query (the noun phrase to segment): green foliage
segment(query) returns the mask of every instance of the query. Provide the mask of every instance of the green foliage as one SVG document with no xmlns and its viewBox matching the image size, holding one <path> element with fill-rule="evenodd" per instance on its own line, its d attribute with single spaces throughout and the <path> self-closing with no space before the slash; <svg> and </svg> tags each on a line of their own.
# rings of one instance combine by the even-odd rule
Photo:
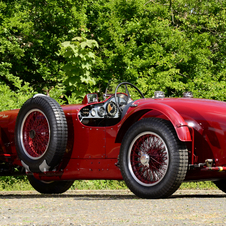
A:
<svg viewBox="0 0 226 226">
<path fill-rule="evenodd" d="M 93 91 L 92 87 L 96 84 L 95 79 L 91 76 L 91 72 L 92 67 L 95 62 L 95 54 L 91 51 L 93 47 L 98 47 L 98 43 L 94 40 L 87 40 L 86 38 L 76 37 L 69 41 L 63 42 L 60 53 L 62 55 L 66 58 L 66 62 L 63 68 L 62 68 L 66 73 L 64 81 L 68 90 L 72 92 L 76 98 L 73 103 L 77 102 L 81 102 L 84 97 L 86 93 Z M 69 98 L 69 103 L 72 102 Z"/>
<path fill-rule="evenodd" d="M 0 184 L 0 191 L 22 191 L 31 190 L 33 189 L 28 180 L 26 176 L 20 176 L 16 177 L 8 176 L 3 176 L 5 177 L 1 177 Z"/>
<path fill-rule="evenodd" d="M 19 108 L 33 93 L 33 89 L 30 87 L 28 82 L 24 82 L 18 77 L 11 75 L 5 66 L 9 66 L 6 64 L 1 63 L 3 64 L 1 65 L 0 66 L 0 76 L 4 74 L 5 79 L 7 79 L 14 86 L 14 90 L 11 90 L 9 85 L 5 84 L 4 82 L 0 80 L 0 111 L 2 111 L 6 109 L 10 109 Z"/>
<path fill-rule="evenodd" d="M 24 84 L 29 84 L 29 88 L 36 93 L 38 92 L 50 94 L 61 103 L 65 102 L 63 98 L 67 90 L 62 78 L 64 74 L 61 69 L 64 65 L 64 58 L 58 54 L 60 47 L 60 43 L 69 40 L 76 36 L 81 36 L 86 28 L 83 25 L 86 19 L 85 10 L 81 7 L 81 3 L 76 3 L 71 0 L 64 0 L 60 1 L 52 0 L 20 0 L 22 1 L 14 0 L 10 1 L 0 1 L 0 77 L 0 85 L 4 91 L 6 86 L 10 88 L 8 94 L 2 93 L 10 99 L 15 96 L 20 95 L 20 89 L 17 88 L 12 80 L 8 79 L 7 74 L 13 75 L 15 79 L 18 79 L 24 82 Z M 25 100 L 30 96 L 30 90 L 26 90 Z M 1 109 L 10 109 L 11 105 L 6 106 L 2 106 Z M 16 102 L 14 107 L 19 107 Z"/>
<path fill-rule="evenodd" d="M 87 10 L 89 17 L 87 17 L 90 30 L 100 45 L 102 51 L 97 53 L 99 59 L 95 67 L 96 73 L 107 80 L 114 76 L 132 82 L 137 81 L 138 85 L 148 97 L 153 96 L 154 90 L 161 90 L 165 91 L 167 96 L 181 96 L 184 91 L 188 90 L 193 91 L 195 97 L 210 98 L 214 99 L 225 100 L 225 72 L 226 67 L 224 54 L 225 50 L 225 9 L 226 3 L 221 1 L 188 1 L 179 0 L 173 1 L 136 1 L 132 0 L 128 1 L 118 0 L 116 1 L 101 1 L 103 4 L 99 1 L 89 6 Z"/>
<path fill-rule="evenodd" d="M 14 0 L 10 1 L 0 1 L 0 83 L 1 95 L 7 97 L 8 104 L 1 103 L 1 109 L 7 109 L 20 106 L 23 100 L 37 92 L 49 94 L 61 103 L 72 103 L 80 101 L 85 93 L 96 91 L 103 92 L 108 82 L 112 77 L 137 84 L 147 97 L 153 96 L 154 91 L 159 90 L 165 91 L 166 96 L 181 96 L 183 92 L 188 90 L 193 92 L 195 97 L 225 100 L 226 82 L 226 61 L 225 57 L 226 47 L 226 2 L 218 0 L 202 1 L 186 0 L 126 0 L 84 0 L 80 1 L 66 0 L 59 1 L 53 0 Z M 22 82 L 19 87 L 15 84 L 14 79 Z M 72 40 L 73 37 L 81 37 L 76 39 Z"/>
</svg>

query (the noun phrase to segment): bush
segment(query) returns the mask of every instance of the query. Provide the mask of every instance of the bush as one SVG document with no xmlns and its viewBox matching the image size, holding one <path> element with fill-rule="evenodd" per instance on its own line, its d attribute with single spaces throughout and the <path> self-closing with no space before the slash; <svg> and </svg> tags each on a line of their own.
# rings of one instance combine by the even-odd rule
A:
<svg viewBox="0 0 226 226">
<path fill-rule="evenodd" d="M 145 0 L 100 0 L 96 1 L 88 0 L 79 1 L 65 0 L 60 1 L 52 0 L 14 0 L 0 2 L 0 89 L 8 104 L 1 103 L 1 109 L 7 109 L 17 107 L 32 94 L 37 92 L 49 94 L 61 103 L 75 100 L 80 101 L 82 95 L 87 92 L 94 91 L 103 92 L 109 79 L 116 78 L 137 84 L 147 97 L 152 97 L 155 90 L 163 90 L 167 96 L 181 96 L 184 91 L 192 91 L 196 97 L 225 100 L 226 82 L 226 62 L 225 58 L 226 42 L 226 15 L 224 10 L 226 2 L 212 0 L 208 1 L 162 0 L 149 1 Z M 64 41 L 70 41 L 75 37 L 79 37 L 84 40 L 96 40 L 100 47 L 91 51 L 85 48 L 83 55 L 89 57 L 90 52 L 95 55 L 95 63 L 89 63 L 86 71 L 81 73 L 90 73 L 88 78 L 82 80 L 75 86 L 69 85 L 74 78 L 65 73 L 63 68 L 70 63 L 69 57 L 64 58 L 60 52 Z M 82 91 L 77 87 L 82 86 Z"/>
</svg>

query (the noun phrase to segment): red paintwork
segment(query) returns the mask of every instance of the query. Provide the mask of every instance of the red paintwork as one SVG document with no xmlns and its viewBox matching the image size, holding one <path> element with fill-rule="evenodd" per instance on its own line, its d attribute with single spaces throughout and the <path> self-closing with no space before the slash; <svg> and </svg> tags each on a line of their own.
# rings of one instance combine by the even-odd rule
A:
<svg viewBox="0 0 226 226">
<path fill-rule="evenodd" d="M 159 100 L 155 99 L 142 99 L 137 101 L 133 104 L 135 104 L 139 105 L 132 110 L 129 109 L 128 113 L 127 114 L 128 116 L 123 120 L 125 120 L 131 115 L 137 112 L 144 110 L 153 110 L 157 111 L 162 114 L 169 120 L 171 121 L 177 133 L 180 140 L 183 141 L 191 141 L 191 138 L 187 123 L 185 121 L 179 113 L 173 108 L 169 105 L 164 103 Z"/>
<path fill-rule="evenodd" d="M 166 119 L 171 121 L 180 140 L 186 143 L 189 151 L 189 164 L 196 165 L 200 163 L 204 163 L 206 159 L 214 159 L 214 167 L 226 166 L 226 102 L 209 100 L 188 98 L 141 99 L 136 101 L 131 105 L 122 119 L 110 126 L 88 126 L 81 123 L 78 114 L 81 109 L 85 106 L 97 104 L 101 102 L 95 103 L 87 104 L 87 98 L 84 98 L 84 104 L 78 105 L 66 105 L 62 107 L 68 121 L 69 133 L 68 144 L 65 156 L 58 168 L 56 172 L 51 172 L 35 174 L 36 177 L 45 180 L 96 179 L 115 179 L 120 180 L 122 177 L 119 169 L 116 165 L 122 139 L 127 130 L 133 123 L 142 118 L 155 117 Z M 0 112 L 0 161 L 7 162 L 13 165 L 21 165 L 20 161 L 17 157 L 14 141 L 14 129 L 18 110 Z M 225 172 L 203 170 L 205 168 L 200 167 L 188 170 L 186 180 L 213 180 L 219 178 L 226 177 Z"/>
</svg>

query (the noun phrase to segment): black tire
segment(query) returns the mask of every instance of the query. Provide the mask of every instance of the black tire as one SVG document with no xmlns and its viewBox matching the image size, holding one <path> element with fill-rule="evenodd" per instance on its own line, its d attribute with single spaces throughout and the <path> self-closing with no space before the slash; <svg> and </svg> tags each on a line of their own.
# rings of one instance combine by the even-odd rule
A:
<svg viewBox="0 0 226 226">
<path fill-rule="evenodd" d="M 32 175 L 27 175 L 28 179 L 33 188 L 40 193 L 45 194 L 58 194 L 66 192 L 72 185 L 75 182 L 73 181 L 42 181 L 37 179 Z"/>
<path fill-rule="evenodd" d="M 215 181 L 214 180 L 214 184 L 222 191 L 226 193 L 226 180 L 222 179 L 223 180 Z"/>
<path fill-rule="evenodd" d="M 171 195 L 177 190 L 184 179 L 185 178 L 188 166 L 188 152 L 185 144 L 180 141 L 179 140 L 175 131 L 171 123 L 168 121 L 157 118 L 146 118 L 148 119 L 143 119 L 137 122 L 128 130 L 123 139 L 120 151 L 119 162 L 122 175 L 125 182 L 130 190 L 139 197 L 144 198 L 165 198 Z"/>
<path fill-rule="evenodd" d="M 56 167 L 61 161 L 66 149 L 68 135 L 68 131 L 66 118 L 64 113 L 62 109 L 58 103 L 53 99 L 49 97 L 42 95 L 37 95 L 32 98 L 26 101 L 20 110 L 17 117 L 15 129 L 15 143 L 18 156 L 26 170 L 33 172 L 43 172 L 50 171 Z"/>
</svg>

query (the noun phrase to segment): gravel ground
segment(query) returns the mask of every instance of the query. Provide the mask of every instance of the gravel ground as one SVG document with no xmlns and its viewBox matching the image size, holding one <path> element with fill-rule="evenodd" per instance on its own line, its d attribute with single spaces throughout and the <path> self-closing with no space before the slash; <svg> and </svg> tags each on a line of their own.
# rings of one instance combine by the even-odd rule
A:
<svg viewBox="0 0 226 226">
<path fill-rule="evenodd" d="M 34 191 L 20 192 L 0 192 L 0 225 L 109 225 L 199 225 L 226 225 L 226 194 L 218 190 L 179 190 L 172 196 L 166 199 L 150 200 L 140 199 L 135 196 L 128 190 L 118 191 L 81 191 L 69 191 L 61 195 L 42 195 Z"/>
</svg>

